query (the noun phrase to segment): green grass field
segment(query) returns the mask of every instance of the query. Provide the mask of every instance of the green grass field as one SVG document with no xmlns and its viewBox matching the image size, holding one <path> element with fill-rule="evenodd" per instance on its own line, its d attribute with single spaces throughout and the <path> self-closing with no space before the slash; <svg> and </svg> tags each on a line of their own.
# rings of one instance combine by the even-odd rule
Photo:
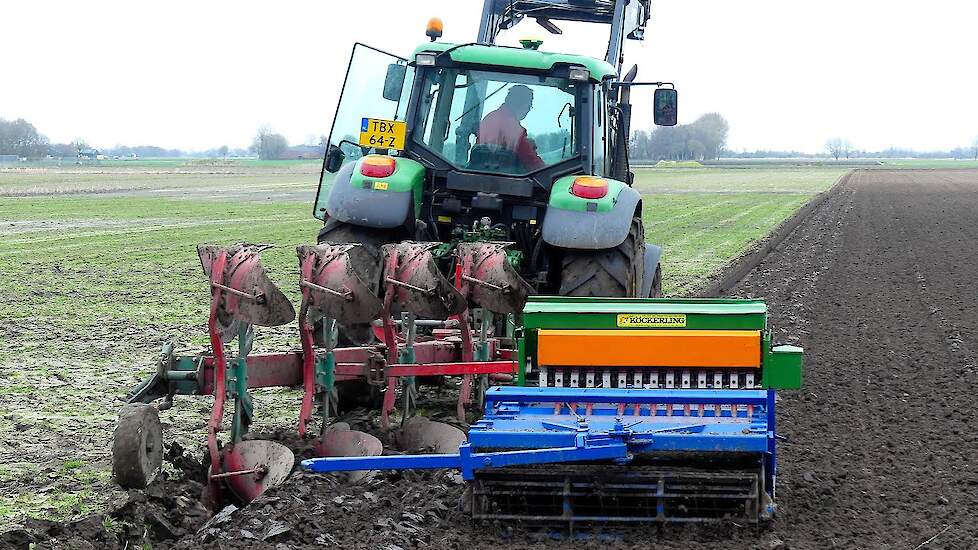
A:
<svg viewBox="0 0 978 550">
<path fill-rule="evenodd" d="M 649 241 L 663 246 L 663 288 L 666 295 L 681 295 L 691 293 L 708 277 L 722 268 L 754 243 L 763 238 L 774 228 L 816 194 L 826 189 L 848 170 L 837 168 L 804 167 L 800 168 L 764 167 L 747 169 L 741 168 L 637 169 L 635 187 L 644 195 L 646 236 Z"/>
<path fill-rule="evenodd" d="M 0 313 L 5 321 L 0 327 L 0 440 L 0 529 L 24 515 L 57 519 L 82 514 L 107 503 L 117 491 L 110 479 L 109 441 L 116 414 L 128 389 L 151 370 L 160 345 L 173 338 L 192 347 L 204 345 L 208 295 L 195 251 L 196 243 L 266 242 L 278 246 L 262 255 L 272 277 L 298 305 L 295 245 L 312 242 L 320 225 L 310 214 L 318 173 L 317 163 L 277 163 L 268 165 L 241 163 L 202 164 L 186 163 L 0 170 Z M 639 169 L 635 186 L 645 195 L 647 239 L 664 247 L 664 290 L 673 296 L 688 293 L 771 230 L 815 194 L 829 187 L 845 170 L 841 168 L 748 168 Z M 203 443 L 209 400 L 184 398 L 164 416 L 166 437 L 196 451 Z M 299 398 L 297 393 L 268 391 L 257 395 L 258 429 L 294 425 Z M 290 326 L 261 332 L 260 348 L 284 348 L 299 343 Z"/>
</svg>

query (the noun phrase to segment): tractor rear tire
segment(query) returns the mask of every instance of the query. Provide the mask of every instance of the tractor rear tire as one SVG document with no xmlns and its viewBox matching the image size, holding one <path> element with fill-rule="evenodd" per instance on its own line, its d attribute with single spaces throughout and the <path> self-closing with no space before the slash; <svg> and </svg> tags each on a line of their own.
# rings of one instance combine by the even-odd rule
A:
<svg viewBox="0 0 978 550">
<path fill-rule="evenodd" d="M 336 223 L 325 227 L 319 233 L 317 242 L 338 244 L 355 243 L 363 245 L 353 249 L 350 254 L 351 264 L 359 277 L 375 295 L 379 295 L 381 274 L 383 270 L 383 253 L 381 249 L 383 245 L 401 241 L 396 231 L 362 227 L 344 223 Z M 380 405 L 382 397 L 378 387 L 359 380 L 336 382 L 337 402 L 337 412 L 343 413 L 359 406 L 375 407 Z M 340 346 L 353 346 L 372 343 L 375 337 L 370 323 L 362 323 L 338 327 L 338 342 Z M 315 333 L 316 345 L 322 345 L 322 331 L 317 324 Z"/>
<path fill-rule="evenodd" d="M 318 244 L 331 243 L 336 244 L 355 243 L 363 245 L 350 250 L 351 265 L 359 277 L 375 295 L 379 295 L 380 281 L 383 265 L 383 254 L 381 249 L 383 245 L 398 242 L 395 231 L 362 227 L 343 223 L 336 223 L 325 227 L 318 234 Z M 370 323 L 363 323 L 340 327 L 339 340 L 341 345 L 370 343 L 373 339 L 373 332 Z M 317 344 L 321 344 L 321 330 L 315 330 Z"/>
<path fill-rule="evenodd" d="M 593 297 L 637 297 L 641 290 L 644 271 L 644 253 L 645 249 L 644 228 L 640 217 L 634 217 L 627 237 L 622 243 L 613 248 L 598 250 L 577 250 L 566 253 L 562 259 L 559 295 L 564 296 Z"/>
<path fill-rule="evenodd" d="M 657 264 L 652 285 L 650 292 L 649 298 L 662 298 L 663 296 L 662 290 L 661 271 L 661 264 Z"/>
<path fill-rule="evenodd" d="M 144 489 L 153 481 L 162 464 L 163 457 L 162 438 L 162 429 L 157 409 L 153 405 L 139 403 L 126 405 L 120 412 L 118 423 L 114 432 L 112 452 L 113 466 L 113 473 L 116 480 L 124 489 Z"/>
</svg>

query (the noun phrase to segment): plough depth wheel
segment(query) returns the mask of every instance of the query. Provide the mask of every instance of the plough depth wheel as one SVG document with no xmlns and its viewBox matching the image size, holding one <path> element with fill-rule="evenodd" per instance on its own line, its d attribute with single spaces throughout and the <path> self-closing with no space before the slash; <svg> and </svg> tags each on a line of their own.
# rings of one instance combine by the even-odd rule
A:
<svg viewBox="0 0 978 550">
<path fill-rule="evenodd" d="M 147 487 L 154 479 L 162 464 L 163 453 L 162 444 L 162 429 L 157 409 L 153 405 L 137 403 L 127 405 L 121 410 L 113 441 L 113 473 L 118 483 L 123 487 L 129 489 L 141 489 Z"/>
</svg>

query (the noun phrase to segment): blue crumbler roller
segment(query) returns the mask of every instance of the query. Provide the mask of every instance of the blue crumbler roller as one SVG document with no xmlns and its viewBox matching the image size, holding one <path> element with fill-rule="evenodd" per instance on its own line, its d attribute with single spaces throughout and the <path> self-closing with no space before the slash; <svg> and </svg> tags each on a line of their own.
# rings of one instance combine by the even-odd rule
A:
<svg viewBox="0 0 978 550">
<path fill-rule="evenodd" d="M 378 469 L 456 468 L 470 484 L 474 518 L 550 522 L 688 522 L 726 520 L 763 521 L 773 516 L 776 466 L 775 389 L 800 388 L 802 349 L 792 346 L 773 346 L 766 322 L 766 305 L 758 300 L 719 300 L 534 297 L 526 304 L 522 317 L 523 330 L 518 336 L 520 368 L 516 386 L 494 387 L 486 392 L 483 418 L 472 425 L 457 454 L 324 458 L 303 461 L 305 468 L 321 472 Z"/>
</svg>

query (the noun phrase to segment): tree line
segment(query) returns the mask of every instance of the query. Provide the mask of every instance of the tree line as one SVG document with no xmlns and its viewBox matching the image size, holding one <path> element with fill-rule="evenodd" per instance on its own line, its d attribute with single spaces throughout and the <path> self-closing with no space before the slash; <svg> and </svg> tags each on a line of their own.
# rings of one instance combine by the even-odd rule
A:
<svg viewBox="0 0 978 550">
<path fill-rule="evenodd" d="M 125 146 L 121 145 L 108 148 L 98 148 L 97 153 L 106 157 L 132 158 L 136 157 L 145 158 L 174 157 L 212 158 L 245 157 L 255 155 L 262 159 L 277 159 L 283 157 L 290 148 L 289 142 L 283 135 L 276 133 L 268 126 L 261 126 L 248 148 L 231 148 L 226 145 L 202 151 L 187 151 L 179 149 L 171 149 L 150 145 Z M 75 158 L 96 151 L 86 140 L 77 139 L 69 143 L 51 143 L 48 137 L 39 132 L 35 126 L 22 118 L 11 120 L 0 118 L 0 155 L 12 155 L 22 158 L 35 159 L 49 157 L 62 158 Z M 308 150 L 309 159 L 325 150 L 326 136 L 309 136 L 304 144 Z"/>
<path fill-rule="evenodd" d="M 643 161 L 674 160 L 678 161 L 691 160 L 696 161 L 718 159 L 724 152 L 729 128 L 729 124 L 723 116 L 717 113 L 706 113 L 690 124 L 680 125 L 672 127 L 656 127 L 651 133 L 640 129 L 632 134 L 629 144 L 629 159 Z"/>
<path fill-rule="evenodd" d="M 730 158 L 874 158 L 935 158 L 978 159 L 978 136 L 967 146 L 949 150 L 923 151 L 893 147 L 880 151 L 869 151 L 857 149 L 848 139 L 841 137 L 830 138 L 826 142 L 824 152 L 812 153 L 794 151 L 766 150 L 736 152 L 725 149 L 729 125 L 725 118 L 717 113 L 707 113 L 690 124 L 671 127 L 657 127 L 652 131 L 639 130 L 632 133 L 629 142 L 629 156 L 633 161 L 684 160 L 713 160 L 722 156 Z M 231 148 L 226 145 L 203 151 L 188 151 L 164 148 L 150 145 L 123 146 L 101 149 L 97 152 L 108 157 L 178 157 L 219 158 L 257 156 L 261 159 L 281 159 L 290 148 L 289 140 L 266 125 L 259 128 L 248 148 Z M 43 158 L 47 156 L 62 158 L 75 158 L 84 152 L 90 152 L 93 148 L 84 140 L 79 139 L 68 143 L 53 143 L 32 124 L 21 118 L 14 120 L 0 119 L 0 155 L 15 155 L 22 158 Z M 565 131 L 533 136 L 540 151 L 558 150 L 566 145 L 570 135 Z M 305 145 L 309 156 L 322 155 L 326 144 L 326 136 L 308 136 Z"/>
<path fill-rule="evenodd" d="M 830 138 L 826 142 L 824 151 L 816 153 L 787 150 L 763 150 L 735 152 L 731 151 L 724 151 L 724 157 L 744 159 L 773 158 L 773 159 L 808 158 L 818 159 L 831 158 L 836 160 L 849 159 L 901 159 L 899 158 L 978 160 L 978 138 L 974 139 L 970 145 L 947 150 L 940 150 L 922 151 L 906 148 L 893 147 L 875 151 L 856 148 L 847 138 Z"/>
<path fill-rule="evenodd" d="M 915 151 L 911 149 L 891 147 L 881 151 L 868 151 L 856 149 L 847 138 L 835 137 L 827 140 L 825 146 L 826 152 L 836 160 L 856 158 L 929 158 L 933 159 L 940 158 L 967 159 L 978 160 L 978 137 L 974 138 L 969 147 L 958 147 L 950 150 L 920 151 Z"/>
<path fill-rule="evenodd" d="M 47 156 L 50 144 L 47 137 L 39 133 L 35 127 L 24 119 L 18 119 L 11 121 L 0 118 L 0 155 L 15 155 L 19 157 L 32 158 Z"/>
</svg>

